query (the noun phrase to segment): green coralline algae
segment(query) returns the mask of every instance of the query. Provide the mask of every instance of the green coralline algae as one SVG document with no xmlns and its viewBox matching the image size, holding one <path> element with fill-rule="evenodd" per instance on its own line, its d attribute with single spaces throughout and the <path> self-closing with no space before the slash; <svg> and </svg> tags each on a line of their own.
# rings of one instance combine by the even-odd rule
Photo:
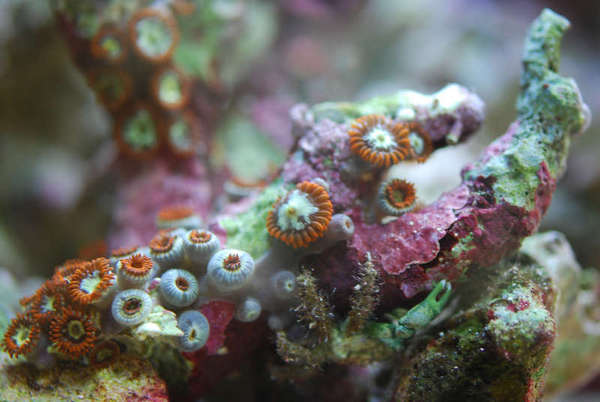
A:
<svg viewBox="0 0 600 402">
<path fill-rule="evenodd" d="M 531 359 L 532 354 L 545 360 L 544 352 L 549 346 L 538 342 L 540 337 L 554 332 L 555 323 L 552 314 L 535 294 L 528 287 L 516 287 L 513 289 L 504 291 L 498 300 L 494 302 L 487 314 L 494 318 L 485 326 L 484 331 L 490 335 L 494 343 L 508 356 L 514 361 L 519 361 L 524 366 L 540 367 L 544 362 Z M 539 354 L 531 351 L 538 348 L 544 349 Z"/>
<path fill-rule="evenodd" d="M 67 401 L 88 400 L 111 401 L 168 401 L 166 386 L 163 380 L 158 377 L 149 362 L 126 356 L 122 356 L 106 368 L 58 367 L 42 370 L 36 370 L 28 365 L 9 366 L 3 369 L 0 378 L 0 401 L 50 401 L 63 400 Z"/>
<path fill-rule="evenodd" d="M 315 105 L 311 109 L 314 114 L 315 121 L 329 119 L 337 123 L 347 123 L 360 117 L 370 114 L 382 114 L 394 119 L 411 120 L 415 118 L 420 109 L 427 110 L 430 116 L 435 116 L 441 114 L 454 114 L 470 94 L 464 88 L 457 84 L 450 84 L 437 92 L 430 95 L 426 95 L 410 90 L 403 90 L 391 96 L 374 98 L 368 101 L 359 103 L 345 102 L 328 102 Z"/>
<path fill-rule="evenodd" d="M 226 247 L 245 250 L 254 258 L 258 258 L 264 254 L 270 247 L 270 238 L 265 223 L 269 212 L 274 202 L 281 196 L 285 194 L 286 190 L 282 185 L 280 179 L 270 185 L 261 192 L 258 198 L 248 210 L 233 217 L 227 217 L 220 220 L 219 223 L 225 230 L 227 234 L 227 240 Z"/>
<path fill-rule="evenodd" d="M 480 164 L 466 173 L 465 180 L 481 177 L 494 179 L 493 188 L 498 202 L 503 201 L 513 205 L 531 210 L 535 206 L 536 192 L 541 180 L 538 174 L 544 164 L 553 179 L 557 179 L 565 169 L 567 152 L 572 134 L 580 133 L 584 129 L 589 118 L 589 111 L 583 102 L 575 81 L 557 74 L 560 54 L 560 40 L 569 25 L 569 21 L 546 8 L 533 23 L 525 43 L 523 59 L 524 70 L 521 80 L 521 91 L 517 102 L 518 116 L 518 128 L 503 152 Z"/>
</svg>

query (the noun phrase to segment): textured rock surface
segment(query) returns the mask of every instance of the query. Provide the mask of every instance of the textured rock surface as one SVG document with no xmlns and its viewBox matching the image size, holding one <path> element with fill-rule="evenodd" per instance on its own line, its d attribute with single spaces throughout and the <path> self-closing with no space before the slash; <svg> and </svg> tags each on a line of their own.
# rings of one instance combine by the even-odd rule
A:
<svg viewBox="0 0 600 402">
<path fill-rule="evenodd" d="M 401 379 L 395 393 L 396 400 L 409 401 L 429 400 L 438 401 L 453 399 L 488 401 L 537 400 L 542 396 L 547 365 L 556 335 L 557 323 L 554 312 L 566 281 L 559 279 L 573 275 L 577 268 L 575 260 L 557 267 L 551 260 L 556 253 L 537 262 L 523 252 L 495 266 L 471 272 L 457 287 L 458 300 L 455 313 L 443 324 L 432 330 L 432 336 L 423 340 L 398 372 Z M 554 247 L 560 234 L 553 233 L 534 236 L 530 242 L 534 242 L 536 248 Z"/>
<path fill-rule="evenodd" d="M 415 212 L 405 214 L 398 219 L 385 225 L 371 223 L 357 209 L 359 197 L 343 198 L 338 205 L 346 207 L 354 206 L 353 217 L 357 233 L 346 249 L 333 251 L 311 261 L 329 273 L 326 281 L 331 288 L 335 287 L 342 299 L 348 293 L 342 279 L 350 266 L 356 267 L 367 251 L 371 253 L 375 264 L 385 275 L 385 282 L 401 291 L 404 297 L 409 298 L 430 287 L 432 282 L 443 278 L 454 280 L 469 268 L 492 265 L 518 248 L 522 239 L 535 231 L 551 200 L 556 181 L 563 172 L 571 137 L 584 129 L 589 119 L 589 110 L 582 101 L 577 87 L 572 79 L 564 78 L 557 74 L 560 38 L 568 26 L 568 21 L 547 9 L 533 24 L 523 52 L 524 70 L 518 103 L 518 118 L 505 135 L 499 138 L 484 151 L 479 161 L 463 169 L 463 182 L 458 188 L 442 195 L 438 201 Z M 314 157 L 332 146 L 316 145 L 303 161 L 310 169 L 294 169 L 303 172 L 310 171 Z M 328 171 L 326 165 L 319 165 L 312 170 L 327 178 Z M 291 164 L 298 163 L 296 158 L 287 165 L 283 176 L 288 180 L 294 177 L 285 174 Z M 312 128 L 318 132 L 321 128 L 325 121 Z M 368 193 L 370 186 L 363 187 Z"/>
<path fill-rule="evenodd" d="M 421 348 L 399 372 L 402 379 L 396 393 L 396 400 L 446 400 L 456 398 L 463 400 L 536 400 L 573 387 L 597 373 L 600 354 L 600 335 L 588 330 L 591 323 L 598 327 L 598 317 L 586 312 L 586 306 L 597 306 L 598 295 L 589 298 L 600 283 L 597 273 L 590 271 L 582 271 L 563 235 L 556 232 L 548 232 L 527 238 L 518 255 L 490 268 L 473 272 L 457 287 L 458 301 L 457 311 L 445 323 L 434 328 L 431 333 L 436 334 L 420 343 Z"/>
<path fill-rule="evenodd" d="M 148 401 L 167 401 L 168 397 L 165 383 L 158 376 L 148 361 L 125 357 L 121 357 L 106 368 L 59 367 L 38 371 L 29 366 L 21 365 L 5 367 L 0 376 L 0 400 L 15 401 L 35 400 L 39 401 L 62 400 Z"/>
</svg>

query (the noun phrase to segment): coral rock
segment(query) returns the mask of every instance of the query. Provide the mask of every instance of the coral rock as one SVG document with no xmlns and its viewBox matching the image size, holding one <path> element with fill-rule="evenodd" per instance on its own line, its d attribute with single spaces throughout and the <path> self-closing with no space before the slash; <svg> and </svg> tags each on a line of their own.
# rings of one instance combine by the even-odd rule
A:
<svg viewBox="0 0 600 402">
<path fill-rule="evenodd" d="M 36 400 L 109 400 L 146 401 L 168 401 L 167 390 L 164 381 L 160 379 L 148 361 L 122 356 L 105 368 L 57 367 L 38 371 L 26 365 L 9 366 L 3 369 L 0 375 L 0 399 L 13 401 Z"/>
</svg>

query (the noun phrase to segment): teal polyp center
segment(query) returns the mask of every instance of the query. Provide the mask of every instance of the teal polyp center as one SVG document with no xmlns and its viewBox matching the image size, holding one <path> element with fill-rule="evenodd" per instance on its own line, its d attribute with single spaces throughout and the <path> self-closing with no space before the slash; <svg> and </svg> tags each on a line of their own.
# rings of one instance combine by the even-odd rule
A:
<svg viewBox="0 0 600 402">
<path fill-rule="evenodd" d="M 136 297 L 132 297 L 128 299 L 127 299 L 123 305 L 122 312 L 123 313 L 128 316 L 132 316 L 138 314 L 142 308 L 142 300 Z"/>
<path fill-rule="evenodd" d="M 81 280 L 80 289 L 84 292 L 88 294 L 90 294 L 94 292 L 100 283 L 101 283 L 102 279 L 100 276 L 99 272 L 95 271 L 90 275 Z"/>
<path fill-rule="evenodd" d="M 255 309 L 251 309 L 253 310 L 249 310 L 246 315 L 246 319 L 253 321 L 260 315 L 260 311 Z"/>
<path fill-rule="evenodd" d="M 143 54 L 151 58 L 156 58 L 165 55 L 169 50 L 173 42 L 172 32 L 164 21 L 157 17 L 146 17 L 138 21 L 135 27 L 137 35 L 136 44 Z"/>
<path fill-rule="evenodd" d="M 190 128 L 186 122 L 182 119 L 178 119 L 176 122 L 171 125 L 168 135 L 170 144 L 176 148 L 176 149 L 187 150 L 192 147 L 190 131 Z"/>
<path fill-rule="evenodd" d="M 282 203 L 277 212 L 277 224 L 280 230 L 284 231 L 291 230 L 302 231 L 311 221 L 310 216 L 320 210 L 311 202 L 306 194 L 298 190 L 293 190 L 287 198 L 284 203 Z"/>
<path fill-rule="evenodd" d="M 159 82 L 158 95 L 160 100 L 165 103 L 170 104 L 175 104 L 181 101 L 183 96 L 181 83 L 179 77 L 177 73 L 172 71 L 167 71 L 160 76 Z"/>
<path fill-rule="evenodd" d="M 425 142 L 419 134 L 414 132 L 410 132 L 409 137 L 410 144 L 412 148 L 415 152 L 416 154 L 420 155 L 424 152 L 425 148 Z"/>
<path fill-rule="evenodd" d="M 384 127 L 377 125 L 370 130 L 363 138 L 370 148 L 378 150 L 389 150 L 396 147 L 397 144 L 392 133 Z"/>
<path fill-rule="evenodd" d="M 150 149 L 154 147 L 157 141 L 157 135 L 155 126 L 150 112 L 144 109 L 141 109 L 134 114 L 126 123 L 123 134 L 123 140 L 134 150 L 141 150 Z"/>
<path fill-rule="evenodd" d="M 77 342 L 82 340 L 86 333 L 84 326 L 82 322 L 78 320 L 71 320 L 67 325 L 67 334 L 69 338 L 73 341 Z"/>
<path fill-rule="evenodd" d="M 406 195 L 404 191 L 400 189 L 392 189 L 388 194 L 390 199 L 389 201 L 393 204 L 400 204 L 404 202 L 406 198 Z"/>
<path fill-rule="evenodd" d="M 193 326 L 191 330 L 189 331 L 188 340 L 190 342 L 196 342 L 200 340 L 201 339 L 199 335 L 200 333 L 199 328 L 196 327 L 198 326 Z"/>
<path fill-rule="evenodd" d="M 19 347 L 25 344 L 29 341 L 31 330 L 29 327 L 25 326 L 21 326 L 15 331 L 15 335 L 12 336 L 12 339 L 17 346 Z"/>
<path fill-rule="evenodd" d="M 56 304 L 56 297 L 52 296 L 44 296 L 40 309 L 42 313 L 47 313 L 56 311 L 55 302 Z"/>
<path fill-rule="evenodd" d="M 117 38 L 108 35 L 103 37 L 100 43 L 101 48 L 105 51 L 107 56 L 111 59 L 117 59 L 121 56 L 122 52 L 122 48 L 121 44 Z"/>
<path fill-rule="evenodd" d="M 284 290 L 290 293 L 294 291 L 295 289 L 295 282 L 292 280 L 286 280 L 283 285 Z"/>
</svg>

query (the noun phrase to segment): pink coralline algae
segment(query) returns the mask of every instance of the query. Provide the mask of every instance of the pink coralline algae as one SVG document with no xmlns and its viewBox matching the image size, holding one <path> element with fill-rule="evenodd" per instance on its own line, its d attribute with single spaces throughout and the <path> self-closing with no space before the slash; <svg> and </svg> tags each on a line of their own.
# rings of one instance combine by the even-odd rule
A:
<svg viewBox="0 0 600 402">
<path fill-rule="evenodd" d="M 555 182 L 543 162 L 538 173 L 540 184 L 536 190 L 535 209 L 529 210 L 504 203 L 495 203 L 491 189 L 484 179 L 479 177 L 471 183 L 464 183 L 456 189 L 441 196 L 437 202 L 417 212 L 405 214 L 397 220 L 385 226 L 355 222 L 357 234 L 347 247 L 356 250 L 356 255 L 362 256 L 369 252 L 385 273 L 396 276 L 392 281 L 399 283 L 405 297 L 410 298 L 441 278 L 456 279 L 470 266 L 487 266 L 498 262 L 502 257 L 518 248 L 521 239 L 535 231 L 551 200 Z M 465 237 L 472 246 L 458 253 L 452 249 Z"/>
<path fill-rule="evenodd" d="M 206 344 L 206 355 L 215 355 L 224 344 L 225 340 L 225 330 L 233 318 L 235 310 L 235 305 L 225 301 L 212 301 L 200 307 L 200 310 L 206 317 L 211 324 L 211 329 L 209 337 Z"/>
<path fill-rule="evenodd" d="M 529 210 L 496 200 L 490 186 L 493 179 L 480 177 L 465 182 L 456 189 L 444 194 L 434 203 L 418 211 L 407 213 L 386 225 L 365 222 L 359 208 L 352 213 L 356 234 L 348 244 L 344 259 L 322 257 L 310 261 L 321 266 L 318 260 L 323 259 L 323 270 L 335 271 L 340 270 L 340 275 L 334 275 L 336 281 L 329 285 L 336 287 L 338 292 L 344 290 L 337 281 L 347 271 L 349 266 L 356 266 L 369 253 L 377 267 L 386 274 L 384 278 L 398 287 L 407 299 L 430 287 L 432 283 L 443 278 L 456 280 L 468 267 L 478 265 L 486 266 L 498 262 L 502 257 L 518 248 L 521 239 L 534 232 L 550 203 L 555 186 L 555 179 L 550 176 L 546 164 L 541 163 L 538 174 L 540 183 L 535 192 L 535 207 Z M 483 162 L 500 152 L 503 145 L 510 141 L 513 133 L 510 131 L 489 147 L 482 157 Z M 463 239 L 468 239 L 469 246 L 460 252 L 455 247 Z M 342 202 L 333 205 L 347 205 Z"/>
<path fill-rule="evenodd" d="M 233 304 L 225 302 L 214 301 L 200 308 L 201 313 L 205 314 L 211 325 L 211 334 L 205 348 L 193 353 L 184 353 L 185 358 L 194 364 L 188 380 L 189 388 L 188 395 L 204 395 L 214 387 L 225 376 L 237 368 L 265 341 L 266 329 L 265 322 L 260 320 L 249 323 L 244 323 L 237 321 L 231 321 L 233 317 Z"/>
<path fill-rule="evenodd" d="M 298 153 L 302 156 L 294 158 L 284 167 L 283 179 L 294 181 L 314 174 L 329 182 L 336 212 L 344 211 L 352 217 L 355 227 L 355 234 L 342 251 L 334 250 L 309 260 L 321 271 L 328 271 L 320 278 L 327 286 L 342 294 L 339 298 L 347 296 L 351 282 L 342 279 L 350 266 L 354 269 L 370 255 L 374 264 L 383 274 L 392 298 L 398 298 L 392 287 L 399 289 L 405 298 L 411 298 L 420 292 L 431 288 L 433 283 L 442 279 L 455 280 L 470 267 L 489 266 L 517 249 L 522 239 L 535 231 L 550 203 L 558 175 L 562 172 L 561 156 L 555 152 L 542 150 L 535 159 L 526 154 L 535 150 L 524 147 L 535 142 L 536 137 L 544 138 L 538 142 L 561 144 L 571 135 L 580 131 L 585 119 L 585 108 L 576 92 L 572 97 L 559 94 L 549 94 L 565 104 L 563 113 L 568 113 L 572 107 L 580 109 L 580 117 L 569 126 L 557 128 L 551 125 L 544 127 L 535 126 L 530 115 L 522 116 L 507 132 L 484 151 L 479 161 L 462 169 L 463 183 L 455 189 L 440 196 L 439 200 L 417 211 L 407 213 L 384 225 L 372 220 L 368 208 L 369 196 L 373 191 L 373 182 L 377 183 L 384 171 L 366 168 L 353 160 L 348 154 L 347 143 L 344 133 L 349 128 L 345 120 L 338 122 L 310 120 L 310 113 L 298 114 L 305 119 L 297 124 L 306 130 L 306 136 L 299 141 Z M 448 127 L 447 121 L 453 121 L 452 126 L 475 128 L 468 118 L 475 113 L 464 113 L 470 124 L 462 124 L 460 119 L 448 119 L 446 115 L 423 116 L 425 120 L 420 122 L 425 128 Z M 436 148 L 452 142 L 438 136 L 434 129 L 433 137 Z M 550 136 L 555 130 L 559 130 L 562 135 Z M 335 253 L 335 258 L 329 258 L 327 253 Z M 526 92 L 523 96 L 535 96 Z"/>
<path fill-rule="evenodd" d="M 109 239 L 109 246 L 114 249 L 120 247 L 137 246 L 148 243 L 156 231 L 155 218 L 161 209 L 172 206 L 188 206 L 201 217 L 206 216 L 213 196 L 207 170 L 203 163 L 198 160 L 191 160 L 179 162 L 174 170 L 166 161 L 155 161 L 151 169 L 142 170 L 139 175 L 122 177 L 118 196 L 117 209 L 113 221 L 112 233 Z"/>
</svg>

